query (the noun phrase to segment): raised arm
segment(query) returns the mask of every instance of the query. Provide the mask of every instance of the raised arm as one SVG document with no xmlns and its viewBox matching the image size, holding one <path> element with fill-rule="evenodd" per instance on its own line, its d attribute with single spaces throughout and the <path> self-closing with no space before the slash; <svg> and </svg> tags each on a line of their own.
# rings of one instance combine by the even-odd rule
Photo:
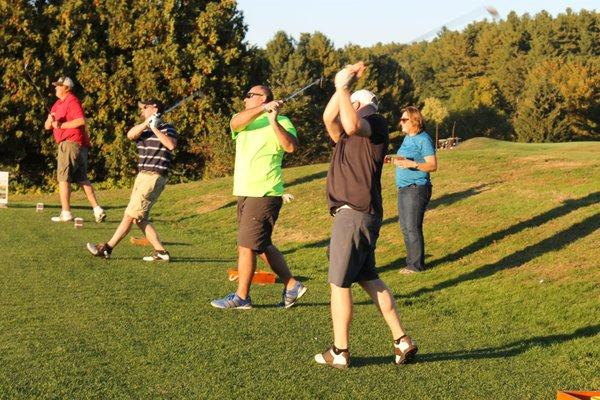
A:
<svg viewBox="0 0 600 400">
<path fill-rule="evenodd" d="M 297 138 L 285 129 L 277 120 L 278 113 L 282 103 L 281 101 L 272 101 L 264 105 L 264 107 L 268 112 L 267 117 L 268 115 L 269 122 L 275 133 L 279 142 L 283 149 L 286 153 L 290 153 L 294 152 L 297 148 L 298 144 Z"/>
<path fill-rule="evenodd" d="M 266 105 L 262 105 L 244 110 L 237 114 L 231 119 L 230 123 L 230 127 L 234 132 L 238 132 L 243 130 L 246 126 L 250 124 L 253 120 L 266 111 L 265 108 Z"/>
<path fill-rule="evenodd" d="M 339 108 L 338 95 L 337 90 L 330 99 L 324 111 L 323 116 L 323 121 L 325 125 L 327 132 L 332 140 L 336 143 L 339 141 L 340 136 L 343 131 L 343 127 L 339 118 Z"/>
</svg>

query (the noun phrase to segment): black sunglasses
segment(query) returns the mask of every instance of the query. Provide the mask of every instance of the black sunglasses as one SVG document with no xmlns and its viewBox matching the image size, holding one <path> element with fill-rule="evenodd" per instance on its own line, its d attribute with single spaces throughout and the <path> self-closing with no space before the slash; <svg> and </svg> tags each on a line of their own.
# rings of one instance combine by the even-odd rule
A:
<svg viewBox="0 0 600 400">
<path fill-rule="evenodd" d="M 249 99 L 255 96 L 265 96 L 265 94 L 259 93 L 248 92 L 245 96 L 246 99 Z"/>
</svg>

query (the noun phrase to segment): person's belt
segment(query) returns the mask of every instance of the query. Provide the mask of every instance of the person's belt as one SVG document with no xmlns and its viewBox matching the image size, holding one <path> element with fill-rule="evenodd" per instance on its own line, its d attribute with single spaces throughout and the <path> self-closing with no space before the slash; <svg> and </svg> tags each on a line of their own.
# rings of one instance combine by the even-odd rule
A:
<svg viewBox="0 0 600 400">
<path fill-rule="evenodd" d="M 336 214 L 343 209 L 353 209 L 348 205 L 344 205 L 339 207 L 334 211 L 334 215 Z"/>
<path fill-rule="evenodd" d="M 152 175 L 156 175 L 167 176 L 167 172 L 166 171 L 163 173 L 157 171 L 143 170 L 138 171 L 141 173 Z"/>
</svg>

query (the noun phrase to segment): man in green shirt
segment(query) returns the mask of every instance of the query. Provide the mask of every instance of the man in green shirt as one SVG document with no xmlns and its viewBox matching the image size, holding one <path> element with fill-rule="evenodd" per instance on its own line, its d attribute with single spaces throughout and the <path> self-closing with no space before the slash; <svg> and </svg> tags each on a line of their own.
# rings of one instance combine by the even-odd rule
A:
<svg viewBox="0 0 600 400">
<path fill-rule="evenodd" d="M 250 286 L 256 267 L 257 255 L 277 274 L 284 284 L 282 300 L 279 306 L 289 308 L 305 293 L 307 288 L 294 278 L 282 254 L 271 242 L 271 235 L 281 207 L 283 191 L 282 162 L 284 153 L 293 153 L 298 145 L 296 129 L 287 117 L 278 114 L 282 101 L 274 101 L 272 92 L 267 86 L 259 85 L 253 87 L 246 95 L 244 101 L 244 110 L 233 116 L 230 125 L 232 137 L 236 142 L 236 152 L 233 195 L 238 196 L 237 204 L 238 234 L 237 240 L 238 250 L 238 286 L 236 292 L 210 302 L 215 308 L 251 309 Z"/>
</svg>

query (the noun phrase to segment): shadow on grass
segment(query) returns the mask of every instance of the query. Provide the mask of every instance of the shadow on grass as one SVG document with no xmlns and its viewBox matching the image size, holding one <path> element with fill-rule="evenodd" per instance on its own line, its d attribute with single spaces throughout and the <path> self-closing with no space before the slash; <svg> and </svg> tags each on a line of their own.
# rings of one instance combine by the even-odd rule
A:
<svg viewBox="0 0 600 400">
<path fill-rule="evenodd" d="M 540 226 L 545 223 L 565 215 L 580 208 L 588 206 L 600 202 L 600 192 L 596 192 L 579 199 L 565 201 L 562 205 L 536 216 L 481 238 L 464 248 L 440 258 L 427 263 L 428 269 L 434 268 L 442 264 L 454 262 L 468 255 L 490 246 L 506 237 L 520 232 L 526 229 Z M 381 273 L 389 270 L 401 268 L 405 258 L 399 258 L 377 269 Z"/>
<path fill-rule="evenodd" d="M 37 203 L 22 202 L 24 203 L 9 203 L 8 208 L 21 209 L 31 209 L 35 211 Z M 92 207 L 88 205 L 87 206 L 79 205 L 71 205 L 71 210 L 88 210 L 92 213 Z M 44 209 L 61 209 L 61 204 L 50 204 L 44 203 Z M 126 206 L 101 206 L 105 210 L 109 210 L 123 208 Z"/>
<path fill-rule="evenodd" d="M 302 245 L 281 251 L 282 253 L 287 255 L 303 249 L 320 248 L 326 248 L 331 240 L 328 238 L 317 241 L 307 243 Z"/>
<path fill-rule="evenodd" d="M 235 263 L 238 259 L 228 258 L 214 258 L 192 257 L 182 257 L 176 256 L 171 259 L 169 263 L 227 263 Z"/>
<path fill-rule="evenodd" d="M 491 245 L 495 242 L 501 240 L 510 235 L 513 235 L 526 229 L 539 226 L 554 219 L 561 217 L 580 208 L 599 203 L 600 201 L 600 192 L 596 192 L 579 199 L 565 201 L 564 204 L 527 220 L 520 222 L 505 229 L 498 231 L 479 239 L 466 247 L 456 252 L 447 255 L 439 259 L 431 261 L 428 265 L 432 268 L 441 264 L 456 261 L 465 256 L 476 252 Z"/>
<path fill-rule="evenodd" d="M 286 189 L 288 189 L 296 185 L 299 185 L 305 183 L 324 178 L 327 176 L 327 170 L 317 172 L 310 175 L 304 176 L 296 179 L 290 182 L 285 184 Z"/>
<path fill-rule="evenodd" d="M 479 185 L 462 191 L 451 193 L 446 194 L 438 198 L 432 199 L 428 205 L 427 210 L 431 210 L 437 207 L 450 205 L 469 197 L 483 192 L 489 189 L 489 187 L 499 182 L 491 182 L 493 183 Z M 398 216 L 396 212 L 396 215 L 383 220 L 382 225 L 386 225 L 394 222 L 398 222 Z"/>
<path fill-rule="evenodd" d="M 535 337 L 523 340 L 519 340 L 508 344 L 496 347 L 490 347 L 468 351 L 461 351 L 423 354 L 418 354 L 415 361 L 416 364 L 431 362 L 462 360 L 470 360 L 513 357 L 525 352 L 534 347 L 546 347 L 582 338 L 592 337 L 600 333 L 600 324 L 591 326 L 580 328 L 571 333 Z M 390 352 L 390 355 L 367 357 L 352 357 L 351 362 L 353 367 L 363 367 L 373 365 L 386 365 L 392 363 L 393 357 Z"/>
<path fill-rule="evenodd" d="M 580 328 L 571 333 L 550 335 L 548 336 L 539 336 L 527 339 L 515 341 L 502 346 L 485 348 L 468 351 L 461 351 L 423 354 L 417 358 L 417 362 L 430 362 L 456 360 L 463 360 L 482 359 L 511 357 L 522 353 L 534 347 L 546 347 L 567 342 L 573 340 L 596 336 L 600 331 L 600 326 L 599 324 Z"/>
<path fill-rule="evenodd" d="M 465 274 L 460 275 L 455 278 L 447 280 L 426 288 L 422 288 L 411 293 L 401 296 L 410 298 L 452 287 L 461 283 L 490 276 L 504 270 L 518 267 L 549 252 L 559 250 L 575 241 L 593 233 L 595 231 L 600 228 L 600 213 L 597 213 L 566 229 L 556 233 L 552 236 L 532 245 L 526 247 L 494 263 L 485 265 Z"/>
<path fill-rule="evenodd" d="M 188 220 L 201 217 L 205 214 L 211 213 L 220 210 L 235 206 L 237 205 L 237 200 L 232 201 L 220 206 L 217 208 L 213 210 L 200 213 L 194 212 L 191 214 L 174 219 L 165 219 L 165 222 L 174 223 L 181 223 Z"/>
</svg>

